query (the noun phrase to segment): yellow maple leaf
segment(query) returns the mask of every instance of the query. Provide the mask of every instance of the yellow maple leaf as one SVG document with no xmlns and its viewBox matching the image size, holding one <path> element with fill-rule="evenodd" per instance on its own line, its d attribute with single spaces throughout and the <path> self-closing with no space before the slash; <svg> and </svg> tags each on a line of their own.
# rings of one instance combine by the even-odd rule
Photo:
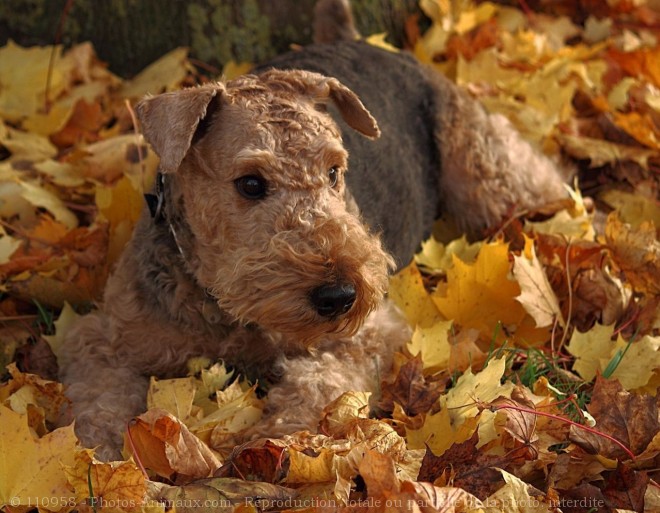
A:
<svg viewBox="0 0 660 513">
<path fill-rule="evenodd" d="M 189 420 L 197 388 L 194 377 L 170 379 L 158 379 L 152 376 L 150 382 L 147 397 L 147 409 L 158 408 L 167 411 L 185 423 Z"/>
<path fill-rule="evenodd" d="M 505 358 L 491 360 L 485 369 L 475 375 L 469 369 L 457 380 L 456 385 L 440 398 L 441 409 L 438 413 L 427 416 L 419 429 L 405 429 L 409 448 L 416 449 L 428 446 L 435 455 L 440 455 L 454 444 L 464 442 L 474 434 L 476 428 L 479 432 L 479 445 L 482 446 L 498 437 L 495 424 L 495 413 L 483 409 L 481 405 L 489 403 L 499 397 L 509 397 L 514 387 L 513 383 L 500 384 L 505 368 Z"/>
<path fill-rule="evenodd" d="M 234 382 L 224 390 L 216 392 L 217 409 L 199 420 L 191 424 L 190 431 L 215 450 L 228 449 L 239 440 L 235 436 L 254 425 L 262 418 L 264 402 L 256 396 L 256 385 L 244 390 L 242 385 L 238 382 Z"/>
<path fill-rule="evenodd" d="M 81 450 L 76 452 L 73 464 L 65 466 L 64 470 L 68 481 L 75 491 L 77 498 L 93 508 L 110 512 L 133 511 L 141 506 L 144 501 L 146 490 L 146 477 L 133 461 L 125 461 L 105 463 L 93 458 L 93 450 Z"/>
<path fill-rule="evenodd" d="M 46 85 L 49 84 L 49 92 L 50 98 L 56 98 L 68 84 L 71 63 L 62 58 L 62 46 L 50 47 L 38 47 L 24 48 L 9 40 L 6 46 L 0 48 L 0 60 L 3 64 L 0 74 L 0 116 L 11 121 L 18 122 L 24 117 L 36 112 L 45 106 Z M 49 81 L 47 76 L 51 59 L 52 67 Z"/>
<path fill-rule="evenodd" d="M 408 322 L 412 327 L 416 326 L 429 327 L 442 318 L 426 290 L 425 290 L 421 274 L 415 263 L 411 264 L 390 278 L 389 296 L 403 312 Z"/>
<path fill-rule="evenodd" d="M 431 296 L 438 309 L 447 319 L 451 319 L 464 328 L 472 328 L 478 330 L 485 341 L 495 339 L 499 344 L 511 338 L 522 345 L 532 345 L 546 340 L 548 332 L 544 329 L 535 329 L 529 318 L 525 323 L 526 313 L 523 307 L 515 298 L 521 294 L 519 283 L 508 279 L 511 266 L 509 259 L 508 244 L 500 241 L 483 245 L 474 264 L 467 264 L 454 256 L 454 267 L 447 272 L 447 288 L 443 291 L 438 290 Z M 503 326 L 500 331 L 498 325 Z"/>
<path fill-rule="evenodd" d="M 604 326 L 597 324 L 585 334 L 575 330 L 566 349 L 576 358 L 572 368 L 584 379 L 590 381 L 594 379 L 598 373 L 603 373 L 613 359 L 622 356 L 616 368 L 610 377 L 618 380 L 627 391 L 643 387 L 660 371 L 660 337 L 652 337 L 648 334 L 638 341 L 634 341 L 629 345 L 619 334 L 616 340 L 611 340 L 614 332 L 614 326 Z"/>
<path fill-rule="evenodd" d="M 300 483 L 310 483 L 333 482 L 337 479 L 336 471 L 333 464 L 335 459 L 334 452 L 326 448 L 322 448 L 312 455 L 306 454 L 302 451 L 290 447 L 288 451 L 289 459 L 289 470 L 287 475 L 286 482 L 291 484 Z"/>
<path fill-rule="evenodd" d="M 68 484 L 62 465 L 72 465 L 74 461 L 74 454 L 78 444 L 72 426 L 61 428 L 39 439 L 35 438 L 29 429 L 26 415 L 20 415 L 0 404 L 0 508 L 24 506 L 38 507 L 41 511 L 68 512 L 75 506 L 77 499 Z"/>
<path fill-rule="evenodd" d="M 415 262 L 420 265 L 433 270 L 447 271 L 453 264 L 452 255 L 456 255 L 464 262 L 472 262 L 477 256 L 482 244 L 480 241 L 472 243 L 468 242 L 467 238 L 464 234 L 462 237 L 453 240 L 446 245 L 438 241 L 434 238 L 430 238 L 426 241 L 422 242 L 421 251 L 415 255 Z"/>
<path fill-rule="evenodd" d="M 561 234 L 570 240 L 581 239 L 589 241 L 595 240 L 595 231 L 593 225 L 593 213 L 588 212 L 584 200 L 578 188 L 574 189 L 567 187 L 568 192 L 573 202 L 572 206 L 561 210 L 552 217 L 544 221 L 536 222 L 525 221 L 525 231 L 533 231 L 534 233 L 557 234 Z"/>
<path fill-rule="evenodd" d="M 110 231 L 108 253 L 108 262 L 110 266 L 118 259 L 131 236 L 135 225 L 141 214 L 144 202 L 143 196 L 140 190 L 134 186 L 128 177 L 123 177 L 113 186 L 97 186 L 95 200 L 102 218 L 110 223 Z"/>
<path fill-rule="evenodd" d="M 471 418 L 466 420 L 458 425 L 454 425 L 448 409 L 444 408 L 436 414 L 427 415 L 421 428 L 415 430 L 406 428 L 406 438 L 409 449 L 423 449 L 427 446 L 435 456 L 441 455 L 454 444 L 463 442 L 469 439 L 473 434 L 479 422 L 479 416 L 478 414 Z"/>
<path fill-rule="evenodd" d="M 428 328 L 417 327 L 414 332 L 410 342 L 405 346 L 412 356 L 420 355 L 423 365 L 423 369 L 429 372 L 433 372 L 447 368 L 449 363 L 451 351 L 451 346 L 448 339 L 448 330 L 450 330 L 452 325 L 452 321 L 441 321 Z"/>
</svg>

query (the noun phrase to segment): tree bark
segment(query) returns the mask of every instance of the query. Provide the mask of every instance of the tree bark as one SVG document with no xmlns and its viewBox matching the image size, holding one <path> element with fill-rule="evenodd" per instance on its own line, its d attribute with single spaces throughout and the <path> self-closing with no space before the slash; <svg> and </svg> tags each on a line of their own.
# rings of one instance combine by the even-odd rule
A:
<svg viewBox="0 0 660 513">
<path fill-rule="evenodd" d="M 92 41 L 100 58 L 108 63 L 111 70 L 125 77 L 130 77 L 171 49 L 181 46 L 190 46 L 192 57 L 218 68 L 230 60 L 256 63 L 287 50 L 293 43 L 304 45 L 312 42 L 311 21 L 315 0 L 1 0 L 0 5 L 0 43 L 4 45 L 9 38 L 24 46 L 52 44 L 56 42 L 70 45 L 87 40 Z M 387 31 L 391 42 L 400 46 L 404 41 L 404 23 L 410 14 L 418 12 L 417 0 L 353 0 L 353 5 L 357 26 L 363 35 Z M 62 28 L 58 30 L 62 18 Z"/>
</svg>

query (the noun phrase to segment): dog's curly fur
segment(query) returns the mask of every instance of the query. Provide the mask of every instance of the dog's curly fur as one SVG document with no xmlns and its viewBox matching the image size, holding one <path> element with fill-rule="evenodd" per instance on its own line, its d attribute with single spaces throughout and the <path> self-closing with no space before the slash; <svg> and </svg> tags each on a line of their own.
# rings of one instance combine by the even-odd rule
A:
<svg viewBox="0 0 660 513">
<path fill-rule="evenodd" d="M 285 55 L 236 80 L 147 98 L 137 108 L 144 135 L 160 158 L 164 177 L 162 222 L 145 212 L 106 289 L 102 309 L 82 319 L 68 336 L 60 355 L 61 374 L 72 400 L 77 432 L 86 445 L 101 444 L 100 456 L 108 458 L 117 456 L 125 422 L 144 408 L 149 376 L 169 377 L 184 374 L 188 358 L 201 355 L 225 359 L 250 376 L 266 377 L 277 383 L 269 390 L 265 418 L 250 435 L 275 435 L 315 426 L 321 408 L 344 390 L 376 388 L 377 369 L 388 369 L 393 351 L 407 341 L 410 332 L 393 307 L 384 300 L 389 270 L 408 261 L 438 213 L 447 210 L 473 231 L 498 222 L 513 209 L 532 207 L 565 195 L 556 166 L 525 143 L 503 118 L 489 115 L 466 94 L 402 54 L 393 54 L 358 41 L 341 40 Z M 355 297 L 329 316 L 309 298 L 319 287 L 351 284 Z M 269 185 L 264 199 L 247 199 L 236 190 L 238 178 L 257 175 Z M 327 34 L 351 34 L 351 30 L 329 30 Z"/>
</svg>

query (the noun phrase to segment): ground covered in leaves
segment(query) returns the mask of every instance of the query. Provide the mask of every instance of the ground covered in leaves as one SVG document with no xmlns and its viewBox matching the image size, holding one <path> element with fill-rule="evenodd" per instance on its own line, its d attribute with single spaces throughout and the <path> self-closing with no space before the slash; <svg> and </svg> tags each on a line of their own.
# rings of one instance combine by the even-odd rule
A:
<svg viewBox="0 0 660 513">
<path fill-rule="evenodd" d="M 479 241 L 468 241 L 443 221 L 411 265 L 392 278 L 390 297 L 401 307 L 415 332 L 378 395 L 353 390 L 327 406 L 317 432 L 241 444 L 241 429 L 259 419 L 263 403 L 254 386 L 216 362 L 191 361 L 189 378 L 151 382 L 148 411 L 128 427 L 125 462 L 102 463 L 78 444 L 71 427 L 52 429 L 59 410 L 67 407 L 57 376 L 56 354 L 69 326 L 94 302 L 133 228 L 157 164 L 134 127 L 131 105 L 144 94 L 170 90 L 205 80 L 189 62 L 185 48 L 171 52 L 130 81 L 122 81 L 99 63 L 90 45 L 25 49 L 11 43 L 0 49 L 0 364 L 7 370 L 0 386 L 0 508 L 10 513 L 88 511 L 258 511 L 262 510 L 475 512 L 614 511 L 660 512 L 660 417 L 657 392 L 660 381 L 660 261 L 658 188 L 660 163 L 660 35 L 658 1 L 519 2 L 522 8 L 484 2 L 424 0 L 419 2 L 433 24 L 422 34 L 413 19 L 407 24 L 411 51 L 478 97 L 489 110 L 506 114 L 528 139 L 548 153 L 572 159 L 579 174 L 570 201 L 538 212 L 512 212 L 508 222 Z M 244 65 L 229 63 L 226 76 L 246 69 Z M 370 40 L 384 46 L 382 35 Z"/>
</svg>

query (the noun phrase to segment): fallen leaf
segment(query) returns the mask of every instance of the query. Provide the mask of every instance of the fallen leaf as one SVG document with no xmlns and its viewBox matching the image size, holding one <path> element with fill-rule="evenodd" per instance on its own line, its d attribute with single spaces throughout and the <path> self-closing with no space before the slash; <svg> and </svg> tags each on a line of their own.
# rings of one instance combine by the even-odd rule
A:
<svg viewBox="0 0 660 513">
<path fill-rule="evenodd" d="M 164 379 L 160 380 L 151 376 L 147 397 L 147 409 L 158 409 L 166 411 L 174 416 L 184 423 L 188 421 L 191 414 L 194 398 L 196 393 L 195 378 Z"/>
<path fill-rule="evenodd" d="M 78 500 L 93 508 L 117 511 L 131 511 L 143 505 L 146 491 L 146 477 L 133 461 L 127 461 L 104 463 L 93 458 L 93 450 L 81 450 L 76 452 L 73 463 L 63 467 L 68 481 L 75 491 Z"/>
<path fill-rule="evenodd" d="M 513 475 L 503 470 L 499 470 L 505 482 L 504 486 L 491 495 L 483 502 L 508 513 L 554 513 L 556 510 L 555 506 L 549 501 L 545 500 L 545 494 Z"/>
<path fill-rule="evenodd" d="M 125 449 L 130 455 L 135 449 L 135 457 L 140 459 L 145 467 L 149 468 L 163 477 L 169 478 L 176 472 L 180 477 L 193 478 L 209 477 L 219 467 L 221 463 L 212 451 L 188 430 L 186 426 L 170 414 L 162 410 L 153 409 L 135 419 L 129 426 L 125 441 Z"/>
<path fill-rule="evenodd" d="M 213 476 L 218 477 L 238 477 L 250 481 L 261 481 L 275 484 L 283 481 L 289 470 L 289 454 L 286 444 L 279 441 L 267 439 L 258 439 L 241 445 L 235 448 L 222 466 Z"/>
<path fill-rule="evenodd" d="M 397 402 L 403 409 L 406 414 L 411 417 L 421 413 L 429 411 L 437 401 L 444 388 L 443 384 L 439 382 L 428 381 L 424 378 L 422 361 L 417 357 L 411 359 L 401 367 L 397 376 L 393 384 L 387 390 L 393 400 Z"/>
<path fill-rule="evenodd" d="M 587 406 L 588 411 L 596 421 L 596 429 L 613 437 L 622 443 L 636 455 L 642 453 L 648 446 L 660 429 L 657 403 L 653 396 L 633 394 L 625 391 L 618 381 L 597 377 L 591 401 Z M 569 439 L 591 453 L 598 454 L 608 458 L 614 458 L 624 461 L 630 458 L 622 448 L 605 438 L 576 428 L 572 425 Z"/>
<path fill-rule="evenodd" d="M 557 298 L 537 257 L 531 239 L 526 238 L 526 248 L 529 244 L 531 256 L 529 259 L 526 255 L 514 256 L 513 274 L 520 286 L 521 294 L 515 298 L 535 320 L 537 327 L 551 326 L 556 319 L 561 326 L 565 325 Z"/>
<path fill-rule="evenodd" d="M 44 208 L 54 215 L 55 219 L 59 221 L 70 229 L 78 226 L 78 221 L 76 217 L 54 193 L 34 183 L 23 181 L 20 184 L 22 191 L 22 197 L 35 206 Z"/>
<path fill-rule="evenodd" d="M 73 431 L 73 426 L 58 429 L 38 439 L 33 436 L 28 427 L 27 416 L 18 414 L 0 404 L 0 508 L 26 506 L 43 508 L 55 512 L 67 512 L 73 509 L 78 501 L 70 489 L 62 465 L 73 465 L 75 452 L 78 443 Z M 53 498 L 42 505 L 39 498 Z"/>
<path fill-rule="evenodd" d="M 472 437 L 460 443 L 452 444 L 441 456 L 435 456 L 432 451 L 427 451 L 420 470 L 419 480 L 440 483 L 444 485 L 449 484 L 460 488 L 477 497 L 484 499 L 501 486 L 501 481 L 496 470 L 491 467 L 504 465 L 508 459 L 497 456 L 487 455 L 477 449 L 478 436 L 475 432 Z"/>
<path fill-rule="evenodd" d="M 451 353 L 451 347 L 449 342 L 448 331 L 452 329 L 452 321 L 440 321 L 427 328 L 423 328 L 419 326 L 415 329 L 410 342 L 405 347 L 412 356 L 419 356 L 424 369 L 428 374 L 433 373 L 447 368 Z"/>
<path fill-rule="evenodd" d="M 653 376 L 660 368 L 660 337 L 653 337 L 646 335 L 639 340 L 628 343 L 619 334 L 614 342 L 612 339 L 614 326 L 604 326 L 596 325 L 587 333 L 574 332 L 566 349 L 576 358 L 572 368 L 583 378 L 588 381 L 592 380 L 599 374 L 603 373 L 613 359 L 620 358 L 618 365 L 610 377 L 619 381 L 625 390 L 632 390 L 646 386 Z"/>
<path fill-rule="evenodd" d="M 641 511 L 645 511 L 645 502 L 644 498 L 646 490 L 650 480 L 648 475 L 644 472 L 637 471 L 620 462 L 619 462 L 616 469 L 608 478 L 603 493 L 612 506 L 621 510 Z"/>
<path fill-rule="evenodd" d="M 614 259 L 624 272 L 627 278 L 636 290 L 643 291 L 656 295 L 660 294 L 660 242 L 657 238 L 655 228 L 652 223 L 644 222 L 636 230 L 621 222 L 614 211 L 608 216 L 605 231 L 606 238 Z"/>
<path fill-rule="evenodd" d="M 389 298 L 401 309 L 404 314 L 409 325 L 412 326 L 430 327 L 442 318 L 434 303 L 424 287 L 422 276 L 414 262 L 390 278 Z"/>
</svg>

